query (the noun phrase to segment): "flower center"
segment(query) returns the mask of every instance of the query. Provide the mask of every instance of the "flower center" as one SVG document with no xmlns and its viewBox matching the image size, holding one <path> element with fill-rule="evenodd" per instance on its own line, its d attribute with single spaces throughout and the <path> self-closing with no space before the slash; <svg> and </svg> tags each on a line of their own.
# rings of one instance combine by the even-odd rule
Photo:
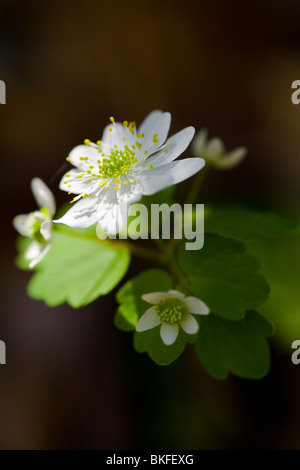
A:
<svg viewBox="0 0 300 470">
<path fill-rule="evenodd" d="M 171 324 L 175 323 L 179 323 L 182 319 L 188 312 L 188 310 L 185 304 L 181 299 L 177 298 L 168 298 L 160 301 L 156 306 L 156 311 L 162 322 Z"/>
<path fill-rule="evenodd" d="M 41 233 L 41 230 L 42 220 L 38 220 L 41 219 L 36 217 L 35 213 L 31 213 L 27 223 L 28 224 L 28 228 L 33 239 L 39 243 L 45 245 L 46 241 Z M 43 221 L 50 218 L 50 214 L 48 208 L 44 208 L 40 209 L 39 213 L 44 220 Z"/>
<path fill-rule="evenodd" d="M 104 155 L 101 163 L 99 163 L 99 175 L 103 178 L 116 178 L 123 174 L 127 174 L 133 163 L 137 163 L 137 158 L 135 157 L 135 153 L 126 146 L 125 150 L 120 150 L 116 149 L 112 150 L 109 155 Z"/>
</svg>

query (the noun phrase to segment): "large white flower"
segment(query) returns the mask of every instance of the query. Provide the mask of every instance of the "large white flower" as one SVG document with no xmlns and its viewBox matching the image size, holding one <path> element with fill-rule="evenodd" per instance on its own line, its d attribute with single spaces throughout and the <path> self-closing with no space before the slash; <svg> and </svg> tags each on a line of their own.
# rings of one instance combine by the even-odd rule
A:
<svg viewBox="0 0 300 470">
<path fill-rule="evenodd" d="M 164 188 L 182 181 L 196 173 L 206 164 L 202 158 L 190 158 L 179 161 L 173 162 L 188 146 L 194 135 L 194 127 L 188 127 L 174 135 L 166 141 L 170 125 L 171 118 L 170 114 L 159 111 L 152 111 L 137 130 L 134 123 L 117 123 L 110 117 L 111 124 L 106 127 L 101 140 L 96 143 L 85 140 L 85 145 L 80 145 L 71 150 L 67 160 L 77 168 L 69 171 L 61 180 L 60 189 L 77 195 L 72 202 L 79 200 L 61 219 L 55 221 L 77 228 L 83 228 L 99 223 L 104 231 L 110 234 L 116 234 L 123 228 L 127 221 L 130 204 L 138 201 L 142 195 L 151 195 Z"/>
<path fill-rule="evenodd" d="M 198 323 L 192 314 L 205 315 L 209 314 L 210 310 L 204 302 L 195 297 L 186 297 L 180 292 L 175 290 L 171 290 L 167 292 L 156 292 L 143 295 L 142 299 L 155 306 L 148 309 L 141 317 L 136 326 L 136 331 L 141 332 L 155 327 L 161 324 L 160 335 L 163 342 L 167 345 L 171 345 L 176 341 L 179 331 L 179 324 L 186 334 L 196 334 L 199 328 Z"/>
<path fill-rule="evenodd" d="M 29 267 L 32 268 L 38 264 L 44 257 L 50 249 L 50 244 L 52 224 L 52 219 L 56 210 L 56 206 L 54 197 L 52 193 L 42 180 L 38 178 L 34 178 L 31 183 L 31 188 L 36 201 L 40 209 L 39 211 L 36 211 L 26 215 L 18 215 L 13 220 L 13 224 L 15 228 L 21 235 L 33 239 L 33 241 L 25 252 L 25 258 L 30 261 Z"/>
<path fill-rule="evenodd" d="M 196 135 L 192 145 L 192 150 L 194 155 L 198 157 L 200 156 L 204 158 L 207 163 L 208 164 L 218 169 L 223 170 L 230 169 L 238 165 L 244 158 L 248 150 L 244 147 L 240 147 L 235 149 L 228 153 L 223 142 L 220 138 L 216 137 L 208 140 L 208 132 L 206 128 L 202 128 Z"/>
</svg>

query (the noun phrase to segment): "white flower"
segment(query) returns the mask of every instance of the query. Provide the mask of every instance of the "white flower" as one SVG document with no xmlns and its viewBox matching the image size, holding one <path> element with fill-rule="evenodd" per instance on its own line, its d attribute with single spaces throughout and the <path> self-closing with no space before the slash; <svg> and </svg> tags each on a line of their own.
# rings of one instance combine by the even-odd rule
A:
<svg viewBox="0 0 300 470">
<path fill-rule="evenodd" d="M 206 164 L 202 158 L 190 158 L 179 161 L 173 162 L 188 146 L 194 135 L 194 127 L 188 127 L 174 135 L 166 141 L 171 119 L 170 114 L 159 111 L 152 111 L 137 130 L 134 123 L 117 123 L 110 117 L 111 124 L 106 127 L 101 140 L 95 143 L 85 140 L 85 145 L 80 145 L 74 148 L 66 159 L 77 168 L 69 171 L 61 180 L 60 189 L 78 195 L 72 202 L 79 200 L 60 220 L 54 220 L 76 228 L 83 228 L 99 223 L 104 231 L 110 234 L 118 233 L 125 225 L 127 221 L 130 204 L 138 201 L 142 195 L 151 195 L 169 186 L 180 182 L 195 174 Z"/>
<path fill-rule="evenodd" d="M 171 290 L 167 292 L 156 292 L 143 295 L 142 299 L 155 306 L 148 309 L 141 317 L 136 326 L 136 331 L 141 332 L 155 327 L 161 324 L 160 333 L 161 339 L 166 345 L 170 345 L 175 342 L 179 332 L 179 325 L 188 334 L 192 335 L 198 332 L 199 326 L 197 320 L 190 314 L 207 315 L 210 311 L 206 304 L 200 300 L 194 297 L 186 297 L 180 292 L 175 290 Z"/>
<path fill-rule="evenodd" d="M 30 261 L 29 267 L 32 268 L 38 264 L 44 257 L 50 249 L 50 244 L 52 224 L 52 219 L 55 213 L 56 207 L 54 196 L 50 190 L 40 178 L 34 178 L 31 183 L 31 188 L 36 201 L 40 209 L 39 211 L 36 211 L 26 215 L 18 215 L 13 220 L 13 224 L 16 230 L 22 235 L 33 239 L 33 241 L 25 252 L 25 258 Z"/>
<path fill-rule="evenodd" d="M 211 139 L 208 142 L 207 136 L 208 134 L 207 129 L 203 128 L 196 135 L 192 145 L 192 150 L 194 155 L 198 157 L 200 156 L 205 159 L 208 164 L 222 170 L 230 169 L 238 165 L 244 158 L 248 150 L 244 147 L 240 147 L 228 153 L 227 154 L 226 149 L 222 140 L 216 137 Z"/>
</svg>

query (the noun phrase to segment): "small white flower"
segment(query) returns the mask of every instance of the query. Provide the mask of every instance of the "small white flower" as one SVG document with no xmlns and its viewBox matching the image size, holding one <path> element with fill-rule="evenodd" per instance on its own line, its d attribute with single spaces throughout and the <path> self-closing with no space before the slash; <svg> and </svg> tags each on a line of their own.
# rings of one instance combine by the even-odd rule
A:
<svg viewBox="0 0 300 470">
<path fill-rule="evenodd" d="M 151 329 L 161 324 L 160 333 L 161 338 L 165 345 L 170 345 L 176 341 L 179 331 L 179 324 L 186 334 L 196 334 L 199 328 L 198 323 L 192 314 L 205 315 L 209 314 L 210 310 L 205 303 L 195 297 L 186 297 L 180 292 L 175 290 L 171 290 L 167 292 L 156 292 L 143 295 L 142 299 L 155 306 L 148 309 L 141 317 L 136 326 L 136 331 L 141 332 Z"/>
<path fill-rule="evenodd" d="M 42 180 L 38 178 L 34 178 L 31 182 L 31 188 L 36 201 L 40 209 L 39 211 L 36 211 L 26 215 L 18 215 L 13 220 L 13 224 L 15 228 L 21 235 L 33 239 L 33 241 L 25 252 L 25 258 L 30 262 L 28 267 L 32 268 L 38 264 L 44 257 L 50 249 L 50 244 L 52 224 L 52 219 L 56 210 L 56 206 L 54 197 L 52 193 Z"/>
<path fill-rule="evenodd" d="M 207 139 L 208 133 L 207 129 L 203 128 L 196 135 L 192 145 L 192 151 L 195 156 L 204 158 L 207 163 L 215 168 L 223 170 L 230 169 L 238 165 L 244 158 L 248 150 L 244 147 L 240 147 L 228 153 L 227 154 L 226 149 L 222 140 L 216 137 L 209 140 Z"/>
<path fill-rule="evenodd" d="M 80 145 L 74 148 L 66 159 L 77 168 L 69 171 L 61 180 L 60 189 L 77 195 L 72 202 L 79 200 L 61 219 L 56 221 L 77 228 L 83 228 L 99 223 L 105 232 L 111 234 L 117 233 L 126 225 L 130 204 L 138 201 L 144 195 L 151 195 L 167 187 L 178 183 L 197 173 L 206 163 L 202 158 L 189 158 L 179 161 L 173 162 L 188 146 L 194 135 L 194 127 L 188 127 L 177 133 L 166 141 L 170 125 L 171 118 L 170 114 L 159 111 L 152 111 L 137 130 L 134 123 L 117 123 L 110 117 L 111 124 L 106 127 L 101 140 L 96 143 L 85 140 L 85 145 Z"/>
</svg>

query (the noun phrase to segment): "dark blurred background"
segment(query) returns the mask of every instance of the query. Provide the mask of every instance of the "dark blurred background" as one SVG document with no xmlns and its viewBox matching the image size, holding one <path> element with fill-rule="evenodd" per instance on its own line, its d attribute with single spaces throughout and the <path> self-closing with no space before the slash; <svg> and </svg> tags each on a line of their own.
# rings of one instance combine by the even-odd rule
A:
<svg viewBox="0 0 300 470">
<path fill-rule="evenodd" d="M 291 103 L 291 83 L 300 77 L 300 2 L 296 0 L 253 0 L 249 2 L 231 0 L 159 1 L 155 0 L 106 2 L 93 0 L 34 1 L 0 0 L 0 78 L 7 83 L 7 102 L 0 111 L 1 194 L 1 289 L 0 338 L 7 344 L 7 364 L 0 369 L 0 449 L 119 449 L 162 448 L 181 449 L 300 448 L 298 390 L 300 383 L 300 369 L 292 364 L 289 356 L 272 341 L 272 369 L 267 378 L 256 382 L 231 377 L 222 383 L 211 379 L 188 348 L 180 359 L 167 368 L 157 367 L 147 356 L 134 353 L 131 334 L 121 333 L 112 324 L 116 306 L 113 294 L 75 311 L 66 305 L 53 309 L 26 297 L 26 285 L 31 275 L 14 268 L 16 235 L 10 223 L 15 214 L 31 212 L 34 203 L 29 187 L 32 177 L 38 176 L 51 186 L 60 204 L 67 199 L 56 187 L 62 173 L 57 172 L 71 149 L 86 138 L 98 140 L 111 114 L 117 120 L 135 120 L 139 123 L 152 109 L 172 112 L 172 134 L 188 125 L 207 126 L 211 136 L 220 135 L 229 149 L 244 144 L 250 150 L 242 166 L 230 172 L 212 172 L 204 185 L 201 202 L 235 202 L 262 209 L 273 209 L 297 219 L 300 215 L 300 108 Z M 189 181 L 177 187 L 178 196 L 186 191 Z M 144 268 L 139 260 L 130 274 Z"/>
</svg>

